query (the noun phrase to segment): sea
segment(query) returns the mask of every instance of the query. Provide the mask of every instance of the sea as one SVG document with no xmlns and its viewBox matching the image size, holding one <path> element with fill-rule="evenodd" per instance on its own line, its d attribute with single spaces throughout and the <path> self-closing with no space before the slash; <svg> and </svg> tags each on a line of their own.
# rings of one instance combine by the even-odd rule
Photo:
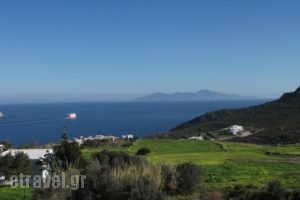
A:
<svg viewBox="0 0 300 200">
<path fill-rule="evenodd" d="M 125 134 L 133 134 L 138 137 L 144 137 L 164 132 L 178 125 L 205 113 L 220 109 L 225 109 L 245 107 L 260 104 L 269 100 L 263 99 L 257 100 L 221 101 L 173 102 L 100 102 L 78 103 L 17 104 L 0 105 L 0 112 L 5 113 L 5 118 L 0 119 L 0 141 L 9 141 L 15 146 L 23 144 L 45 144 L 59 141 L 65 128 L 70 138 L 83 136 L 108 135 L 112 135 L 120 137 Z M 71 120 L 66 117 L 70 113 L 77 113 L 77 119 Z"/>
</svg>

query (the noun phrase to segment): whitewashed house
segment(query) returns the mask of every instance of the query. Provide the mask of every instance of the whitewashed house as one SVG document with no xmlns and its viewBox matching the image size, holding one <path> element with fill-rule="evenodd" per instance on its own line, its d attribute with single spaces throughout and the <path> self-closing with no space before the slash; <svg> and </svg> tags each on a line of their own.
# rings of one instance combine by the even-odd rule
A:
<svg viewBox="0 0 300 200">
<path fill-rule="evenodd" d="M 233 125 L 227 128 L 227 130 L 228 132 L 234 135 L 237 135 L 239 133 L 244 131 L 244 130 L 243 126 L 239 125 Z"/>
<path fill-rule="evenodd" d="M 43 157 L 46 153 L 50 152 L 54 152 L 53 151 L 52 149 L 10 149 L 6 151 L 1 154 L 1 156 L 6 156 L 4 155 L 11 154 L 12 156 L 16 156 L 15 155 L 21 152 L 28 155 L 29 159 L 32 160 L 38 160 Z"/>
<path fill-rule="evenodd" d="M 118 138 L 117 137 L 109 135 L 110 136 L 100 135 L 96 135 L 94 139 L 97 140 L 109 140 L 114 141 Z"/>
<path fill-rule="evenodd" d="M 4 152 L 3 151 L 5 147 L 3 144 L 0 144 L 0 152 Z"/>
<path fill-rule="evenodd" d="M 122 138 L 127 140 L 134 139 L 134 138 L 133 134 L 128 134 L 126 135 L 122 135 Z"/>
<path fill-rule="evenodd" d="M 193 140 L 203 140 L 203 136 L 191 136 L 193 137 L 189 137 L 188 139 Z"/>
</svg>

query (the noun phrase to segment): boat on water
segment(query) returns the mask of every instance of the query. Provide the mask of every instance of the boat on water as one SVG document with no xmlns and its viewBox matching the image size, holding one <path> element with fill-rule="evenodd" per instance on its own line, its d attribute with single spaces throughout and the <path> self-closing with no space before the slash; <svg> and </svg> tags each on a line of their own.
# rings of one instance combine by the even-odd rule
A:
<svg viewBox="0 0 300 200">
<path fill-rule="evenodd" d="M 67 117 L 69 119 L 76 119 L 77 118 L 77 114 L 75 113 L 69 113 Z"/>
<path fill-rule="evenodd" d="M 0 114 L 0 118 L 4 118 L 4 115 L 1 111 Z"/>
</svg>

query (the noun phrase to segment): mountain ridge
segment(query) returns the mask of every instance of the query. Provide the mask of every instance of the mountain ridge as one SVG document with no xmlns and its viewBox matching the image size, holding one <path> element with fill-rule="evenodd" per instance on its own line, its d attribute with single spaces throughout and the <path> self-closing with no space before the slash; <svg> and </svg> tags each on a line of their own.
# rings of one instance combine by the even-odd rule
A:
<svg viewBox="0 0 300 200">
<path fill-rule="evenodd" d="M 212 91 L 205 89 L 207 90 L 199 90 L 196 92 L 177 92 L 169 94 L 170 93 L 165 93 L 159 92 L 151 94 L 141 97 L 134 99 L 137 101 L 153 101 L 157 102 L 162 101 L 202 101 L 223 100 L 237 100 L 256 99 L 253 97 L 247 97 L 234 94 L 229 94 L 218 92 Z"/>
<path fill-rule="evenodd" d="M 263 130 L 258 133 L 243 138 L 237 137 L 231 140 L 238 141 L 256 143 L 267 144 L 290 143 L 300 143 L 300 86 L 293 92 L 284 93 L 279 99 L 259 105 L 244 108 L 234 109 L 223 109 L 207 113 L 182 124 L 170 130 L 167 135 L 169 137 L 173 137 L 177 138 L 188 137 L 222 129 L 235 124 L 239 124 L 248 127 L 254 127 Z"/>
</svg>

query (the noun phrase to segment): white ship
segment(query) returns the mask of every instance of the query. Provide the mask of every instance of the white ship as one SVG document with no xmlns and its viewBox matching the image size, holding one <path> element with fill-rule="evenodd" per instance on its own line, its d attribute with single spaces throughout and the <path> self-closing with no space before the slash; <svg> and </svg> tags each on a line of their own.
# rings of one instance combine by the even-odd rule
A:
<svg viewBox="0 0 300 200">
<path fill-rule="evenodd" d="M 70 119 L 76 119 L 77 118 L 77 114 L 75 113 L 69 113 L 67 118 Z"/>
</svg>

